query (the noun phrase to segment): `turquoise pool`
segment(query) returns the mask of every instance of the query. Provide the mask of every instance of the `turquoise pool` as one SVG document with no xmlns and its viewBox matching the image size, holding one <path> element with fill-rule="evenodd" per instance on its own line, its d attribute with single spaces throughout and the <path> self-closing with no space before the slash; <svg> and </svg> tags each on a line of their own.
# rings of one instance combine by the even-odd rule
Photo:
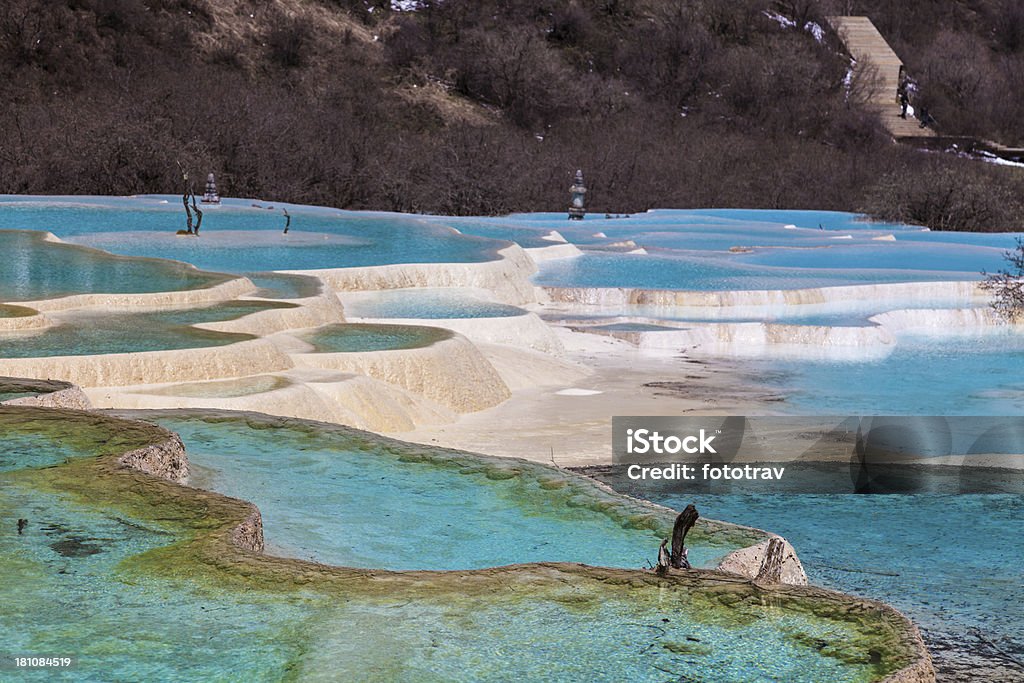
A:
<svg viewBox="0 0 1024 683">
<path fill-rule="evenodd" d="M 605 582 L 579 575 L 562 582 L 545 569 L 499 573 L 481 590 L 468 575 L 446 583 L 443 574 L 418 574 L 381 592 L 376 579 L 349 573 L 341 587 L 302 581 L 302 587 L 217 580 L 210 569 L 188 564 L 191 553 L 165 549 L 182 541 L 186 514 L 173 503 L 154 512 L 145 504 L 95 505 L 92 499 L 48 490 L 54 481 L 76 486 L 76 476 L 91 477 L 85 442 L 69 449 L 69 440 L 92 438 L 105 443 L 104 434 L 76 426 L 75 419 L 93 421 L 104 418 L 36 419 L 38 431 L 25 438 L 25 425 L 37 414 L 0 408 L 0 442 L 21 454 L 12 466 L 0 469 L 0 512 L 6 520 L 28 519 L 22 534 L 0 533 L 1 600 L 0 635 L 12 653 L 75 657 L 75 667 L 67 672 L 18 671 L 17 680 L 305 681 L 330 680 L 507 681 L 510 677 L 559 683 L 593 681 L 596 671 L 612 680 L 663 681 L 667 675 L 721 682 L 760 680 L 863 682 L 878 678 L 868 625 L 753 600 L 737 606 L 671 586 Z M 274 431 L 254 417 L 219 418 L 188 437 L 198 449 L 263 445 L 256 462 L 270 452 Z M 300 461 L 325 434 L 313 430 L 294 443 L 286 436 L 277 455 Z M 331 460 L 323 457 L 304 505 L 327 503 L 314 480 L 330 479 Z M 435 546 L 419 547 L 417 525 L 397 522 L 397 534 L 413 533 L 411 551 L 435 552 Z M 154 556 L 180 558 L 174 572 L 153 571 Z M 443 533 L 447 516 L 435 506 L 432 519 L 416 519 Z M 556 512 L 546 508 L 519 519 L 529 528 Z M 342 541 L 363 541 L 358 528 L 334 528 Z M 72 457 L 71 475 L 49 466 L 62 457 Z M 356 483 L 367 488 L 388 487 L 376 478 Z M 435 494 L 430 489 L 408 494 L 428 501 Z M 478 481 L 483 498 L 494 483 Z M 502 528 L 500 534 L 523 534 L 520 528 Z M 388 457 L 386 453 L 363 453 L 363 458 Z M 600 538 L 593 537 L 590 544 L 600 553 Z M 406 497 L 401 510 L 419 503 Z M 259 476 L 281 479 L 269 470 Z M 300 565 L 312 575 L 316 565 Z M 452 476 L 473 478 L 464 470 Z M 326 530 L 314 524 L 307 533 Z M 472 526 L 481 520 L 459 520 Z"/>
<path fill-rule="evenodd" d="M 200 271 L 181 263 L 119 257 L 100 251 L 45 241 L 42 233 L 0 229 L 0 253 L 4 254 L 4 263 L 0 270 L 0 301 L 28 301 L 84 293 L 140 293 L 183 290 L 210 286 L 224 280 L 225 276 Z M 4 223 L 0 204 L 0 225 L 10 225 Z"/>
<path fill-rule="evenodd" d="M 457 234 L 445 225 L 411 215 L 359 212 L 276 203 L 228 199 L 221 206 L 205 208 L 201 238 L 175 236 L 175 231 L 185 226 L 179 196 L 150 196 L 134 198 L 87 198 L 0 196 L 0 224 L 10 228 L 49 231 L 68 241 L 127 255 L 174 259 L 216 272 L 251 273 L 279 270 L 299 270 L 403 263 L 488 261 L 496 258 L 495 253 L 508 243 L 479 237 Z M 281 210 L 285 206 L 293 217 L 289 234 L 282 234 L 284 219 Z"/>
<path fill-rule="evenodd" d="M 1019 607 L 1024 601 L 1024 584 L 1020 580 L 1020 568 L 1024 562 L 1024 549 L 1017 541 L 1024 518 L 1024 497 L 1017 495 L 813 495 L 801 494 L 701 495 L 683 496 L 650 486 L 638 487 L 624 479 L 597 475 L 618 490 L 674 507 L 692 502 L 709 515 L 751 525 L 766 524 L 795 544 L 811 582 L 887 602 L 907 613 L 924 631 L 925 637 L 942 666 L 966 666 L 959 674 L 970 676 L 970 667 L 999 667 L 998 653 L 979 639 L 978 632 L 1012 655 L 1024 656 L 1024 614 Z M 988 680 L 976 669 L 977 680 Z M 951 660 L 966 658 L 958 665 Z"/>
<path fill-rule="evenodd" d="M 104 313 L 91 311 L 56 315 L 52 316 L 59 325 L 36 332 L 0 333 L 0 358 L 90 355 L 197 348 L 223 345 L 254 338 L 249 335 L 209 331 L 191 327 L 196 324 L 235 319 L 254 312 L 292 306 L 282 302 L 256 301 L 234 301 L 207 307 L 160 312 L 136 313 Z"/>
<path fill-rule="evenodd" d="M 397 569 L 471 569 L 534 561 L 555 560 L 606 566 L 641 568 L 654 561 L 660 539 L 655 531 L 624 525 L 628 507 L 608 515 L 581 505 L 584 494 L 569 487 L 545 488 L 549 474 L 543 466 L 487 458 L 480 462 L 503 467 L 496 472 L 481 466 L 471 457 L 452 454 L 433 461 L 415 462 L 389 451 L 386 441 L 368 441 L 349 431 L 325 427 L 319 431 L 259 428 L 261 422 L 232 421 L 216 422 L 160 416 L 159 424 L 180 434 L 196 469 L 194 484 L 257 503 L 261 510 L 268 540 L 278 554 L 337 565 Z M 704 543 L 690 549 L 690 558 L 697 566 L 714 566 L 731 547 Z"/>
<path fill-rule="evenodd" d="M 440 328 L 399 325 L 347 323 L 330 325 L 320 328 L 304 337 L 319 353 L 362 352 L 412 349 L 428 346 L 451 337 L 451 332 Z"/>
<path fill-rule="evenodd" d="M 1002 250 L 992 249 L 985 253 L 985 258 L 971 261 L 954 261 L 961 270 L 928 269 L 941 264 L 926 259 L 918 263 L 916 255 L 902 264 L 914 263 L 914 269 L 885 268 L 880 264 L 861 267 L 861 261 L 852 257 L 849 263 L 844 262 L 845 256 L 837 252 L 830 267 L 814 267 L 763 265 L 731 255 L 713 256 L 684 253 L 668 255 L 659 252 L 645 255 L 602 253 L 587 253 L 575 259 L 554 260 L 542 263 L 534 280 L 536 284 L 553 287 L 628 288 L 707 291 L 798 289 L 885 283 L 969 280 L 979 280 L 981 269 L 996 270 L 1003 265 Z M 807 258 L 803 253 L 793 258 L 797 264 Z M 942 264 L 950 265 L 947 255 L 942 254 Z M 776 258 L 783 261 L 792 255 L 783 255 Z"/>
<path fill-rule="evenodd" d="M 767 383 L 787 398 L 774 409 L 796 414 L 932 415 L 1016 415 L 1024 412 L 1024 336 L 1008 329 L 1001 333 L 973 334 L 967 333 L 951 337 L 936 337 L 900 334 L 892 354 L 882 359 L 855 361 L 801 360 L 745 361 L 744 365 L 759 382 Z"/>
<path fill-rule="evenodd" d="M 566 221 L 563 214 L 521 214 L 495 218 L 455 218 L 360 212 L 232 199 L 205 212 L 203 238 L 184 238 L 173 235 L 183 221 L 177 196 L 114 198 L 25 197 L 0 195 L 0 223 L 10 228 L 51 231 L 69 241 L 126 255 L 160 257 L 184 261 L 215 272 L 243 273 L 425 262 L 470 262 L 492 260 L 509 239 L 529 248 L 552 245 L 542 238 L 555 229 L 585 249 L 630 240 L 652 252 L 646 256 L 594 251 L 577 258 L 543 262 L 536 282 L 552 286 L 715 290 L 738 289 L 785 289 L 870 283 L 978 279 L 980 270 L 995 270 L 1002 266 L 1002 252 L 1014 246 L 1013 234 L 931 233 L 918 227 L 865 222 L 855 214 L 807 211 L 710 210 L 659 210 L 615 220 L 593 217 L 580 223 Z M 292 232 L 282 235 L 282 206 L 293 215 Z M 894 241 L 877 241 L 893 235 Z"/>
<path fill-rule="evenodd" d="M 383 291 L 357 297 L 346 298 L 346 314 L 352 317 L 369 318 L 449 319 L 470 318 L 513 317 L 526 314 L 524 310 L 515 306 L 487 301 L 454 291 L 442 289 L 403 289 Z"/>
</svg>

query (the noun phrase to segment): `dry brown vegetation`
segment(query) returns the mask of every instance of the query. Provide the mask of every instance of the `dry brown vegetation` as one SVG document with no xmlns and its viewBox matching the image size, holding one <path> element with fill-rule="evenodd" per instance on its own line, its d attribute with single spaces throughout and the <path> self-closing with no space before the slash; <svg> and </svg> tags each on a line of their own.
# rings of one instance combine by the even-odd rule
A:
<svg viewBox="0 0 1024 683">
<path fill-rule="evenodd" d="M 714 0 L 426 0 L 418 12 L 394 13 L 386 0 L 152 0 L 146 4 L 125 0 L 7 0 L 0 23 L 0 192 L 120 194 L 175 191 L 178 159 L 197 172 L 215 171 L 226 194 L 348 207 L 464 214 L 564 209 L 572 171 L 586 169 L 593 209 L 630 212 L 653 207 L 721 206 L 870 209 L 880 215 L 963 229 L 1024 228 L 1021 172 L 896 146 L 842 84 L 848 62 L 831 36 L 819 44 L 807 31 L 782 28 L 761 12 L 770 6 L 802 24 L 833 12 L 868 13 L 919 77 L 930 110 L 946 130 L 1020 143 L 1024 97 L 1024 18 L 1013 0 L 939 2 Z"/>
</svg>

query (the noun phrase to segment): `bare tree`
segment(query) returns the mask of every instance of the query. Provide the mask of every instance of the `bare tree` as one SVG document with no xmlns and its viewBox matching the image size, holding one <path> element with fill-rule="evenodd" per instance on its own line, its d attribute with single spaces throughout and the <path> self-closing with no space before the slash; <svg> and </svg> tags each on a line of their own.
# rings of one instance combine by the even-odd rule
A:
<svg viewBox="0 0 1024 683">
<path fill-rule="evenodd" d="M 181 172 L 184 188 L 182 200 L 186 215 L 186 231 L 179 230 L 177 234 L 199 235 L 203 214 L 199 208 L 196 201 L 193 184 L 189 178 L 189 174 L 185 171 L 180 162 L 178 162 L 179 171 Z M 194 225 L 193 223 L 193 212 L 196 218 Z"/>
<path fill-rule="evenodd" d="M 1018 322 L 1024 319 L 1024 238 L 1017 237 L 1015 249 L 1005 252 L 1004 256 L 1007 262 L 1008 266 L 994 274 L 982 273 L 986 278 L 981 285 L 982 289 L 992 293 L 993 297 L 990 305 L 1002 319 L 1008 322 Z"/>
</svg>

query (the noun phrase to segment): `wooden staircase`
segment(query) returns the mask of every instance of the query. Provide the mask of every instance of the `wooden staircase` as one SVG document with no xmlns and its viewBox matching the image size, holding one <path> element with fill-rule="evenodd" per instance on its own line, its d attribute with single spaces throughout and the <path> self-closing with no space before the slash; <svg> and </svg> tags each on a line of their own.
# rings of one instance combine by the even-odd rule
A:
<svg viewBox="0 0 1024 683">
<path fill-rule="evenodd" d="M 874 90 L 868 97 L 868 103 L 878 109 L 882 122 L 893 137 L 897 139 L 931 137 L 936 134 L 930 129 L 921 127 L 915 118 L 901 119 L 897 93 L 903 70 L 903 63 L 867 16 L 831 16 L 828 21 L 860 68 L 870 65 L 877 71 L 877 80 Z"/>
</svg>

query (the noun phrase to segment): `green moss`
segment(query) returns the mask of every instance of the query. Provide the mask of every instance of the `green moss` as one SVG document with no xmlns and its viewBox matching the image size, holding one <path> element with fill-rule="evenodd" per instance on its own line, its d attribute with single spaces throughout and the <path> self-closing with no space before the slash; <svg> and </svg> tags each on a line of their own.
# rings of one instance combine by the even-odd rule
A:
<svg viewBox="0 0 1024 683">
<path fill-rule="evenodd" d="M 619 600 L 655 614 L 682 614 L 689 620 L 733 628 L 749 625 L 769 615 L 801 614 L 833 623 L 848 631 L 850 637 L 822 639 L 799 630 L 790 632 L 791 641 L 846 663 L 869 666 L 879 677 L 909 664 L 915 652 L 906 625 L 897 614 L 880 605 L 813 588 L 777 587 L 762 589 L 732 575 L 703 571 L 682 572 L 663 578 L 648 572 L 555 564 L 538 564 L 470 571 L 432 572 L 396 572 L 335 567 L 244 551 L 233 544 L 232 533 L 253 511 L 251 504 L 214 493 L 186 487 L 117 466 L 117 458 L 127 449 L 165 441 L 169 433 L 149 424 L 89 413 L 0 407 L 0 431 L 26 431 L 69 440 L 98 457 L 75 458 L 60 466 L 9 473 L 4 478 L 26 487 L 68 495 L 84 505 L 118 513 L 167 533 L 167 544 L 124 559 L 118 569 L 126 582 L 153 576 L 179 583 L 193 591 L 236 591 L 273 600 L 296 600 L 315 606 L 351 600 L 392 605 L 397 600 L 433 603 L 450 611 L 464 605 L 469 615 L 482 600 L 513 612 L 517 603 L 551 600 L 581 616 L 596 614 L 608 600 Z M 453 468 L 470 476 L 511 475 L 515 497 L 533 494 L 532 504 L 561 504 L 601 510 L 639 528 L 670 528 L 672 515 L 627 499 L 618 499 L 584 479 L 530 463 L 504 463 L 452 451 L 432 450 L 390 441 L 386 450 L 399 459 Z M 338 447 L 352 448 L 353 439 L 369 447 L 380 442 L 362 433 L 317 425 L 288 423 L 299 434 L 343 435 Z M 2 558 L 0 569 L 7 576 L 36 572 L 38 568 L 14 558 Z M 699 643 L 666 641 L 660 646 L 676 654 L 699 655 L 707 653 Z M 282 420 L 246 416 L 244 424 L 259 430 L 283 424 Z M 299 677 L 301 655 L 296 655 L 288 672 L 294 681 Z M 214 416 L 209 421 L 230 419 Z"/>
</svg>

